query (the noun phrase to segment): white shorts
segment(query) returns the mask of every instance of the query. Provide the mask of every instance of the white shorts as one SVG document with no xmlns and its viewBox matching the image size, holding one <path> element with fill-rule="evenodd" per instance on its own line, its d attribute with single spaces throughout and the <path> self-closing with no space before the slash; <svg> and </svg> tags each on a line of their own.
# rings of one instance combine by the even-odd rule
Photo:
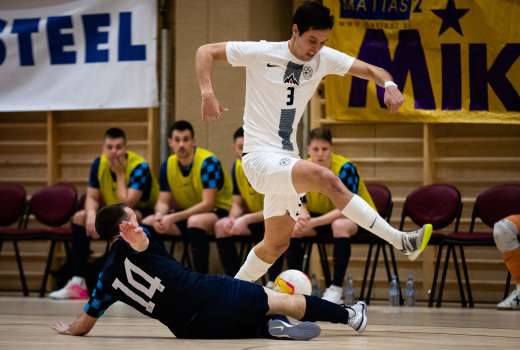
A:
<svg viewBox="0 0 520 350">
<path fill-rule="evenodd" d="M 302 205 L 301 198 L 305 193 L 297 193 L 292 182 L 292 170 L 297 161 L 301 159 L 297 156 L 283 153 L 261 152 L 252 152 L 245 155 L 242 160 L 244 171 L 252 187 L 258 192 L 264 194 L 264 205 L 263 214 L 265 219 L 271 217 L 284 215 L 288 212 L 291 217 L 296 221 L 300 214 L 300 209 Z"/>
</svg>

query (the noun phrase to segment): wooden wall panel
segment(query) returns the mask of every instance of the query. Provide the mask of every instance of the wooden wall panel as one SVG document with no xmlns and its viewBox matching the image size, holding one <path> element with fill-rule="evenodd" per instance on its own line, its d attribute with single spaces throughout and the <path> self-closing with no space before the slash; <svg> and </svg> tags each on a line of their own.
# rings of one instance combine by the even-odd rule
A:
<svg viewBox="0 0 520 350">
<path fill-rule="evenodd" d="M 210 15 L 208 11 L 208 0 L 193 1 L 187 0 L 177 0 L 175 3 L 175 26 L 176 30 L 175 39 L 175 47 L 176 47 L 174 64 L 175 74 L 175 114 L 171 116 L 171 120 L 178 120 L 182 119 L 190 121 L 194 126 L 196 138 L 199 145 L 203 147 L 207 147 L 207 128 L 206 124 L 202 122 L 200 114 L 200 95 L 195 74 L 194 61 L 196 49 L 201 45 L 208 42 L 208 21 Z"/>
</svg>

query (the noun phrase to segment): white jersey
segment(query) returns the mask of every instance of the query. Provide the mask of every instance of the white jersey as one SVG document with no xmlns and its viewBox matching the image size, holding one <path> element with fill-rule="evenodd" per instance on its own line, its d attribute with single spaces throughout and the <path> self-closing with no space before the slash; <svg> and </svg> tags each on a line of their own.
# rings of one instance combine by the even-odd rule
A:
<svg viewBox="0 0 520 350">
<path fill-rule="evenodd" d="M 297 127 L 308 102 L 312 96 L 322 78 L 328 74 L 346 75 L 353 63 L 355 58 L 328 47 L 324 47 L 309 61 L 301 61 L 290 52 L 287 41 L 281 42 L 228 42 L 226 46 L 227 61 L 234 66 L 246 66 L 246 93 L 244 115 L 244 153 L 257 151 L 268 152 L 279 152 L 299 154 L 296 138 Z"/>
</svg>

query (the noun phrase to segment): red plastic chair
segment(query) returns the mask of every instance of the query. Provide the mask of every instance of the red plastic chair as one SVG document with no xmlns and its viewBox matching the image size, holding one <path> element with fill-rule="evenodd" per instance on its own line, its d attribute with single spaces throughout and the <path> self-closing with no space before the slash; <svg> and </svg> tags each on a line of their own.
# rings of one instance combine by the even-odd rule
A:
<svg viewBox="0 0 520 350">
<path fill-rule="evenodd" d="M 449 252 L 452 251 L 455 258 L 455 247 L 459 247 L 465 279 L 466 289 L 470 307 L 474 306 L 467 266 L 464 253 L 464 246 L 495 246 L 492 231 L 478 232 L 474 231 L 477 218 L 480 218 L 485 225 L 492 229 L 496 222 L 510 215 L 520 213 L 520 184 L 502 184 L 493 187 L 479 194 L 476 199 L 473 209 L 469 232 L 458 232 L 448 235 L 446 241 L 448 245 L 448 253 L 446 261 L 449 259 Z M 442 292 L 447 266 L 445 261 L 445 265 L 439 298 L 437 303 L 439 307 L 442 300 Z"/>
<path fill-rule="evenodd" d="M 33 194 L 29 204 L 29 214 L 34 215 L 37 221 L 47 226 L 46 227 L 36 228 L 28 228 L 27 231 L 32 233 L 37 239 L 45 239 L 51 241 L 49 252 L 42 282 L 39 295 L 43 298 L 50 268 L 54 253 L 56 243 L 60 241 L 64 243 L 67 256 L 70 254 L 68 243 L 72 237 L 72 233 L 69 225 L 62 227 L 69 222 L 77 207 L 77 193 L 75 187 L 69 184 L 60 183 L 52 186 L 46 187 Z"/>
<path fill-rule="evenodd" d="M 446 184 L 434 184 L 421 187 L 409 194 L 406 199 L 403 208 L 400 226 L 401 231 L 403 229 L 406 217 L 409 217 L 414 223 L 420 227 L 428 223 L 432 224 L 434 231 L 443 229 L 453 224 L 453 232 L 458 232 L 459 228 L 462 206 L 460 191 L 454 186 Z M 445 235 L 434 232 L 430 241 L 430 245 L 439 245 L 430 295 L 429 297 L 428 306 L 432 307 L 436 290 L 438 274 L 442 257 L 442 253 L 445 242 Z M 461 294 L 461 301 L 464 307 L 466 303 L 463 295 L 459 269 L 457 260 L 455 254 L 454 257 L 455 268 Z M 443 285 L 441 281 L 441 291 Z M 439 296 L 441 299 L 442 291 Z M 449 254 L 446 259 L 449 260 Z"/>
<path fill-rule="evenodd" d="M 12 241 L 13 243 L 15 254 L 24 296 L 28 296 L 28 290 L 24 271 L 18 245 L 18 241 L 27 238 L 22 229 L 23 221 L 26 208 L 26 192 L 23 186 L 16 184 L 6 185 L 0 185 L 0 253 L 3 245 L 3 241 Z M 17 223 L 16 227 L 11 226 Z"/>
</svg>

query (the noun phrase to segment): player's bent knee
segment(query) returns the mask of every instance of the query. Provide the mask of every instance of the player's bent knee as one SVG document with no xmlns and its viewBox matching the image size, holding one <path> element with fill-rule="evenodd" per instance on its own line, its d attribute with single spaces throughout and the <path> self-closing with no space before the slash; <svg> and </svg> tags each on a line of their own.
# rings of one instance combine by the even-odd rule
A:
<svg viewBox="0 0 520 350">
<path fill-rule="evenodd" d="M 343 219 L 338 219 L 334 221 L 333 221 L 331 225 L 332 230 L 334 239 L 335 238 L 349 238 L 353 236 L 357 233 L 358 228 L 357 225 L 349 220 Z"/>
<path fill-rule="evenodd" d="M 323 169 L 319 175 L 319 182 L 325 194 L 336 193 L 344 191 L 345 189 L 343 185 L 337 176 L 328 169 Z"/>
<path fill-rule="evenodd" d="M 520 245 L 517 235 L 518 235 L 518 231 L 515 224 L 508 220 L 503 219 L 495 223 L 494 227 L 493 232 L 494 239 L 497 247 L 500 252 L 505 252 L 510 251 L 519 247 Z"/>
<path fill-rule="evenodd" d="M 154 221 L 155 220 L 154 215 L 150 215 L 146 217 L 142 220 L 143 225 L 144 224 L 150 226 L 152 226 Z"/>
<path fill-rule="evenodd" d="M 86 214 L 85 210 L 80 210 L 73 215 L 72 222 L 74 224 L 82 226 L 85 226 L 86 218 Z"/>
</svg>

